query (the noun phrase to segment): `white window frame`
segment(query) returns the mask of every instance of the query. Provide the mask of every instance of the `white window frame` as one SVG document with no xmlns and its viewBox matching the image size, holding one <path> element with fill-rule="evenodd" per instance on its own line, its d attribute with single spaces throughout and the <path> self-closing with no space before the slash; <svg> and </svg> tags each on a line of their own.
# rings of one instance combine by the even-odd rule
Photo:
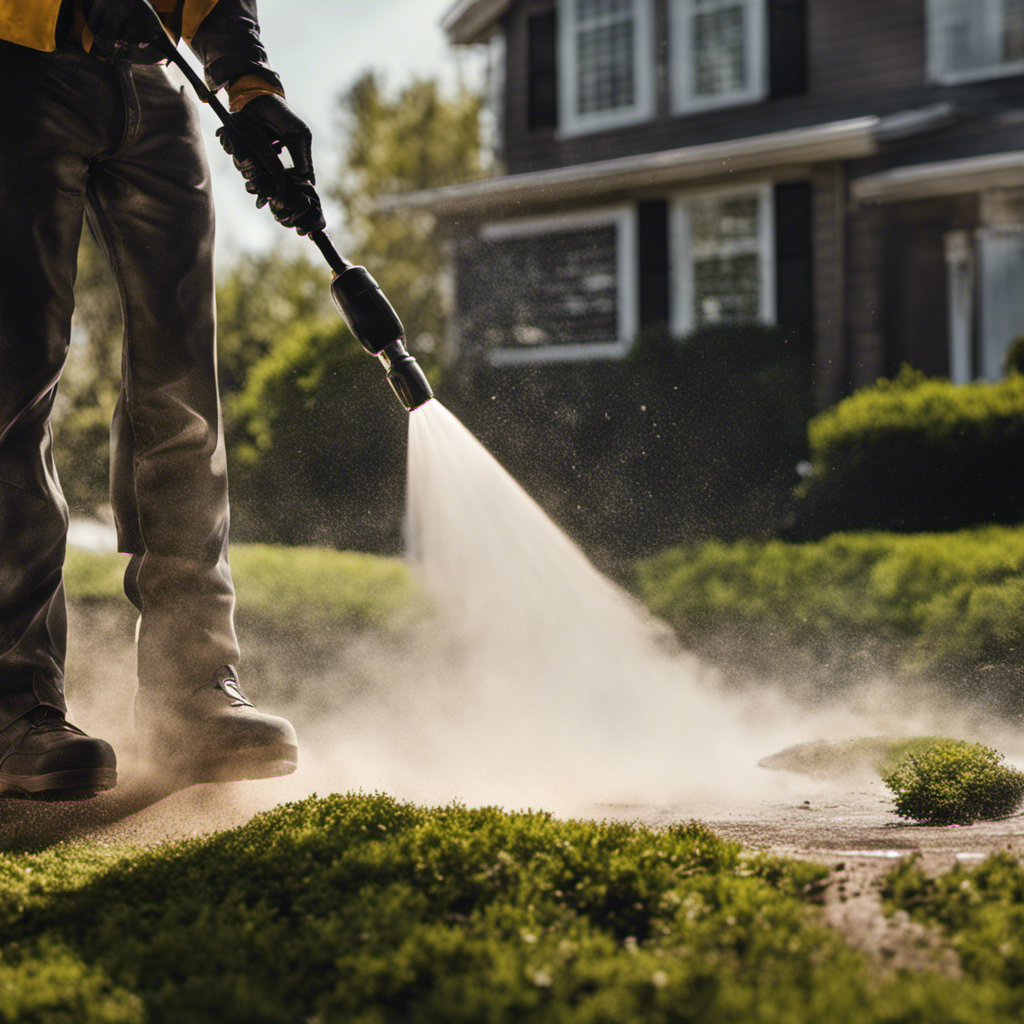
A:
<svg viewBox="0 0 1024 1024">
<path fill-rule="evenodd" d="M 652 0 L 634 0 L 634 103 L 628 107 L 580 114 L 577 109 L 577 63 L 576 0 L 558 0 L 559 135 L 566 137 L 639 123 L 654 117 L 656 110 L 655 66 L 656 62 L 655 21 Z"/>
<path fill-rule="evenodd" d="M 760 281 L 759 314 L 757 322 L 770 324 L 776 322 L 776 278 L 775 255 L 774 192 L 772 183 L 755 183 L 750 185 L 679 193 L 673 197 L 670 212 L 670 261 L 672 286 L 670 290 L 670 324 L 673 335 L 679 337 L 686 335 L 695 329 L 697 319 L 694 308 L 694 280 L 689 207 L 692 201 L 756 195 L 760 201 L 759 233 Z"/>
<path fill-rule="evenodd" d="M 746 88 L 714 96 L 697 96 L 693 90 L 693 31 L 694 0 L 669 0 L 669 45 L 671 108 L 673 114 L 686 114 L 762 101 L 768 95 L 768 73 L 767 0 L 712 0 L 716 6 L 725 7 L 742 3 L 746 10 L 747 35 L 745 41 L 745 58 L 749 74 Z"/>
<path fill-rule="evenodd" d="M 943 46 L 943 32 L 945 20 L 951 4 L 960 4 L 965 0 L 927 0 L 926 7 L 927 29 L 927 63 L 929 80 L 940 84 L 955 84 L 1011 76 L 1024 73 L 1024 59 L 1008 63 L 999 63 L 982 68 L 962 70 L 949 69 L 945 65 Z M 1002 0 L 966 0 L 973 5 L 985 5 L 984 15 L 991 31 L 1002 31 Z"/>
<path fill-rule="evenodd" d="M 629 352 L 639 328 L 637 285 L 638 265 L 637 215 L 635 205 L 619 205 L 552 216 L 521 218 L 483 224 L 478 232 L 481 241 L 496 241 L 515 237 L 540 236 L 576 227 L 583 228 L 610 225 L 616 226 L 616 261 L 617 337 L 604 342 L 567 345 L 553 345 L 493 350 L 487 354 L 488 361 L 495 366 L 580 361 L 599 359 L 621 359 Z"/>
</svg>

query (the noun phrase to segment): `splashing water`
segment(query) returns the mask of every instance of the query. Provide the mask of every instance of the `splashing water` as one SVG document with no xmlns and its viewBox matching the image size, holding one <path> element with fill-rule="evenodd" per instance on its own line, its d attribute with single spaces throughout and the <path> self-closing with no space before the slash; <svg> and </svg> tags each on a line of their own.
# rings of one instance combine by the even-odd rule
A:
<svg viewBox="0 0 1024 1024">
<path fill-rule="evenodd" d="M 547 806 L 552 801 L 648 802 L 717 792 L 755 778 L 758 752 L 736 722 L 736 712 L 715 689 L 713 675 L 694 658 L 673 650 L 667 631 L 640 604 L 598 572 L 584 555 L 454 416 L 435 400 L 413 413 L 409 421 L 408 532 L 410 557 L 437 599 L 442 627 L 453 639 L 446 678 L 435 679 L 432 691 L 447 709 L 438 718 L 439 740 L 446 748 L 447 773 L 459 778 L 459 795 L 472 800 L 536 799 Z"/>
</svg>

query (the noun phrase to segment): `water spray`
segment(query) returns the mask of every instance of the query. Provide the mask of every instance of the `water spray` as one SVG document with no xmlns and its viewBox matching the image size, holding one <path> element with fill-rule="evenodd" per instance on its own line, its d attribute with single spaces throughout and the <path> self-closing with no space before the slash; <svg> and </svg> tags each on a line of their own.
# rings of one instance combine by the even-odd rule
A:
<svg viewBox="0 0 1024 1024">
<path fill-rule="evenodd" d="M 421 367 L 405 346 L 405 329 L 391 304 L 367 269 L 353 264 L 338 252 L 325 229 L 309 232 L 309 237 L 318 248 L 333 272 L 331 291 L 333 302 L 352 333 L 369 354 L 377 356 L 386 370 L 386 379 L 405 408 L 411 412 L 433 399 L 433 392 Z M 298 183 L 288 172 L 279 154 L 258 129 L 234 117 L 189 65 L 148 0 L 136 0 L 151 18 L 153 31 L 148 44 L 153 46 L 179 69 L 199 96 L 214 112 L 224 126 L 227 148 L 238 161 L 252 160 L 267 173 L 276 190 L 270 198 L 282 198 L 291 207 L 320 207 L 320 200 L 311 185 Z"/>
</svg>

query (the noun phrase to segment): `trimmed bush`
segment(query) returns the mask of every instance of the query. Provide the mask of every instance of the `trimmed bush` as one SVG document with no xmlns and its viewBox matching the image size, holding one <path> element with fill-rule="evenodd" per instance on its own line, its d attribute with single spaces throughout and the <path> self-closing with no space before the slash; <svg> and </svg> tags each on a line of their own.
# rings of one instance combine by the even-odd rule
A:
<svg viewBox="0 0 1024 1024">
<path fill-rule="evenodd" d="M 896 815 L 929 824 L 969 824 L 978 820 L 1004 817 L 1014 812 L 1024 799 L 1024 773 L 1005 764 L 1003 756 L 993 749 L 980 744 L 947 739 L 918 751 L 911 751 L 893 767 L 882 773 L 882 779 L 894 795 Z"/>
<path fill-rule="evenodd" d="M 792 539 L 813 539 L 831 532 L 852 530 L 939 531 L 986 523 L 1014 524 L 1024 520 L 1024 377 L 1016 375 L 1002 382 L 955 386 L 906 369 L 896 378 L 862 390 L 810 421 L 809 436 L 813 472 L 801 486 Z"/>
<path fill-rule="evenodd" d="M 1024 671 L 1024 528 L 992 527 L 949 534 L 836 534 L 816 543 L 748 542 L 673 548 L 638 564 L 639 591 L 650 608 L 669 622 L 685 644 L 699 652 L 745 664 L 759 672 L 772 672 L 783 659 L 790 666 L 795 652 L 812 665 L 826 666 L 830 684 L 878 670 L 936 677 L 978 697 L 1002 694 L 1019 712 Z"/>
</svg>

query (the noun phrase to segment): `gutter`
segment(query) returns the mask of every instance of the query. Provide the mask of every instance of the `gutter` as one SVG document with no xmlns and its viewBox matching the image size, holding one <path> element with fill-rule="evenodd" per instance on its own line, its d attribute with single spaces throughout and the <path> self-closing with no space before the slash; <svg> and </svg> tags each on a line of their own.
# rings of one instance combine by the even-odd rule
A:
<svg viewBox="0 0 1024 1024">
<path fill-rule="evenodd" d="M 852 198 L 858 202 L 874 202 L 881 203 L 973 193 L 989 188 L 1019 187 L 1024 185 L 1024 150 L 954 160 L 929 163 L 885 171 L 852 180 L 850 184 Z"/>
<path fill-rule="evenodd" d="M 699 179 L 713 179 L 790 164 L 854 159 L 874 155 L 879 148 L 875 133 L 880 120 L 877 116 L 867 116 L 805 128 L 793 129 L 744 138 L 515 175 L 509 175 L 427 190 L 379 197 L 374 207 L 380 211 L 418 210 L 444 216 L 490 213 L 499 207 L 548 206 L 566 201 L 596 199 L 621 190 L 681 184 Z"/>
</svg>

